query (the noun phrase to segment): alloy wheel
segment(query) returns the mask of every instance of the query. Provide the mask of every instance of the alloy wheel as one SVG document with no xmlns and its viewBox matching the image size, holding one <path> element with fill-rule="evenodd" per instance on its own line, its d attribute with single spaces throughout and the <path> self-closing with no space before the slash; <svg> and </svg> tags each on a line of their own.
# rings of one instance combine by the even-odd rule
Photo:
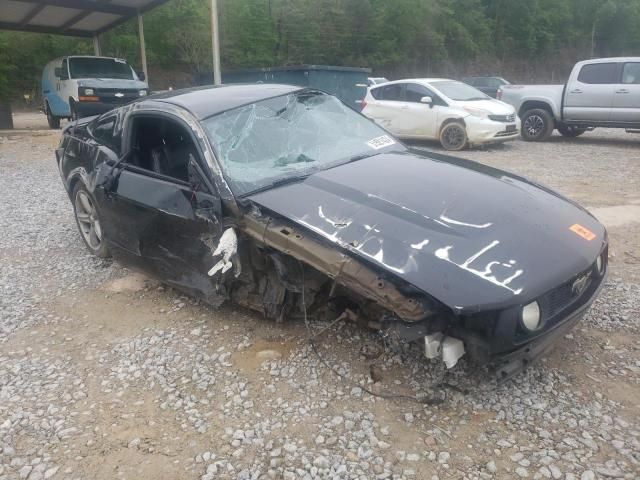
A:
<svg viewBox="0 0 640 480">
<path fill-rule="evenodd" d="M 75 202 L 75 212 L 80 230 L 87 244 L 93 251 L 100 249 L 102 241 L 102 231 L 97 211 L 89 195 L 84 190 L 79 190 L 76 195 Z"/>
<path fill-rule="evenodd" d="M 532 114 L 526 118 L 524 123 L 524 127 L 528 134 L 532 137 L 536 137 L 540 135 L 543 131 L 545 127 L 545 123 L 543 118 L 536 114 Z"/>
<path fill-rule="evenodd" d="M 466 142 L 466 135 L 464 130 L 462 126 L 452 124 L 444 128 L 446 129 L 442 132 L 442 141 L 443 145 L 446 149 L 453 150 L 457 150 L 462 148 Z"/>
</svg>

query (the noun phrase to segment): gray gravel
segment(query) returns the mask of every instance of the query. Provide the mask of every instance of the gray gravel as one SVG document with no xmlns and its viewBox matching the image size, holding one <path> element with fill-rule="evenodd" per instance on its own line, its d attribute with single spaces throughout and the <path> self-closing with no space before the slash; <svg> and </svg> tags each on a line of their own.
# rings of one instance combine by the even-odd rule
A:
<svg viewBox="0 0 640 480">
<path fill-rule="evenodd" d="M 121 266 L 87 256 L 74 224 L 69 202 L 62 189 L 51 153 L 52 137 L 25 137 L 15 140 L 0 137 L 0 479 L 166 478 L 227 479 L 388 479 L 505 478 L 553 479 L 638 478 L 640 474 L 640 286 L 624 280 L 624 265 L 616 266 L 605 290 L 581 325 L 561 340 L 552 355 L 499 387 L 483 369 L 463 361 L 449 373 L 436 363 L 426 362 L 417 346 L 385 347 L 378 336 L 349 324 L 339 324 L 322 336 L 318 346 L 324 359 L 349 379 L 346 383 L 327 370 L 305 341 L 306 331 L 301 324 L 276 325 L 229 306 L 215 311 L 150 281 L 137 291 L 114 293 L 104 290 L 104 282 L 129 275 Z M 447 397 L 444 404 L 433 406 L 405 400 L 386 400 L 368 395 L 361 388 L 415 395 L 420 399 Z M 572 147 L 583 162 L 595 146 L 576 143 Z M 368 371 L 373 362 L 383 380 L 373 385 Z M 359 354 L 380 348 L 381 356 L 371 361 Z M 517 142 L 517 150 L 525 152 L 538 146 Z M 436 387 L 443 380 L 466 391 Z M 604 152 L 619 147 L 602 141 Z"/>
</svg>

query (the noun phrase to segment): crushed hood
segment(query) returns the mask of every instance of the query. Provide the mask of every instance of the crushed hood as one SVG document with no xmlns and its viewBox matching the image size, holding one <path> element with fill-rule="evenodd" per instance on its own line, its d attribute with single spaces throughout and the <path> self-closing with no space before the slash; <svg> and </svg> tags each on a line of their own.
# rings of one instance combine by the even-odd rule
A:
<svg viewBox="0 0 640 480">
<path fill-rule="evenodd" d="M 473 162 L 447 157 L 429 158 L 408 152 L 382 154 L 317 173 L 300 182 L 279 187 L 249 196 L 253 202 L 288 219 L 341 248 L 424 291 L 456 311 L 478 311 L 526 303 L 590 267 L 601 250 L 606 234 L 604 227 L 589 213 L 556 193 L 514 175 Z M 576 223 L 594 234 L 590 241 L 574 232 Z"/>
</svg>

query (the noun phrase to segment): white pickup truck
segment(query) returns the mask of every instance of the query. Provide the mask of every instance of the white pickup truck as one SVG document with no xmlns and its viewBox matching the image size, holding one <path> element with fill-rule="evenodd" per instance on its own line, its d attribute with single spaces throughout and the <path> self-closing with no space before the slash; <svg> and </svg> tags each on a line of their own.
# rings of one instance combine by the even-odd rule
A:
<svg viewBox="0 0 640 480">
<path fill-rule="evenodd" d="M 524 140 L 531 141 L 546 140 L 556 128 L 563 136 L 576 137 L 596 127 L 624 128 L 628 131 L 640 130 L 640 57 L 621 57 L 597 59 L 578 62 L 574 67 L 565 85 L 503 85 L 498 92 L 497 98 L 514 106 L 521 120 L 521 133 Z"/>
</svg>

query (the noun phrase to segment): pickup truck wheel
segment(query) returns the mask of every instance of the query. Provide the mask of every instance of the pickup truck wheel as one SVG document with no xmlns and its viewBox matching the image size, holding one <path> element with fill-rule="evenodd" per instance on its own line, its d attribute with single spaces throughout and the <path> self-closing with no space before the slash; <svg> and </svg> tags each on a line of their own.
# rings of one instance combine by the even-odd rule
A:
<svg viewBox="0 0 640 480">
<path fill-rule="evenodd" d="M 60 118 L 53 115 L 47 102 L 45 105 L 45 111 L 47 119 L 48 124 L 51 129 L 59 129 L 60 127 Z"/>
<path fill-rule="evenodd" d="M 554 126 L 553 118 L 549 112 L 543 109 L 533 109 L 526 112 L 522 117 L 521 133 L 524 140 L 527 141 L 542 141 L 548 139 L 551 134 L 552 134 Z"/>
<path fill-rule="evenodd" d="M 462 124 L 455 122 L 447 124 L 443 127 L 440 133 L 440 140 L 441 144 L 446 150 L 457 151 L 464 149 L 467 144 L 467 136 L 465 127 Z"/>
<path fill-rule="evenodd" d="M 570 138 L 574 138 L 579 136 L 586 132 L 587 129 L 574 126 L 560 125 L 556 128 L 562 136 Z"/>
</svg>

